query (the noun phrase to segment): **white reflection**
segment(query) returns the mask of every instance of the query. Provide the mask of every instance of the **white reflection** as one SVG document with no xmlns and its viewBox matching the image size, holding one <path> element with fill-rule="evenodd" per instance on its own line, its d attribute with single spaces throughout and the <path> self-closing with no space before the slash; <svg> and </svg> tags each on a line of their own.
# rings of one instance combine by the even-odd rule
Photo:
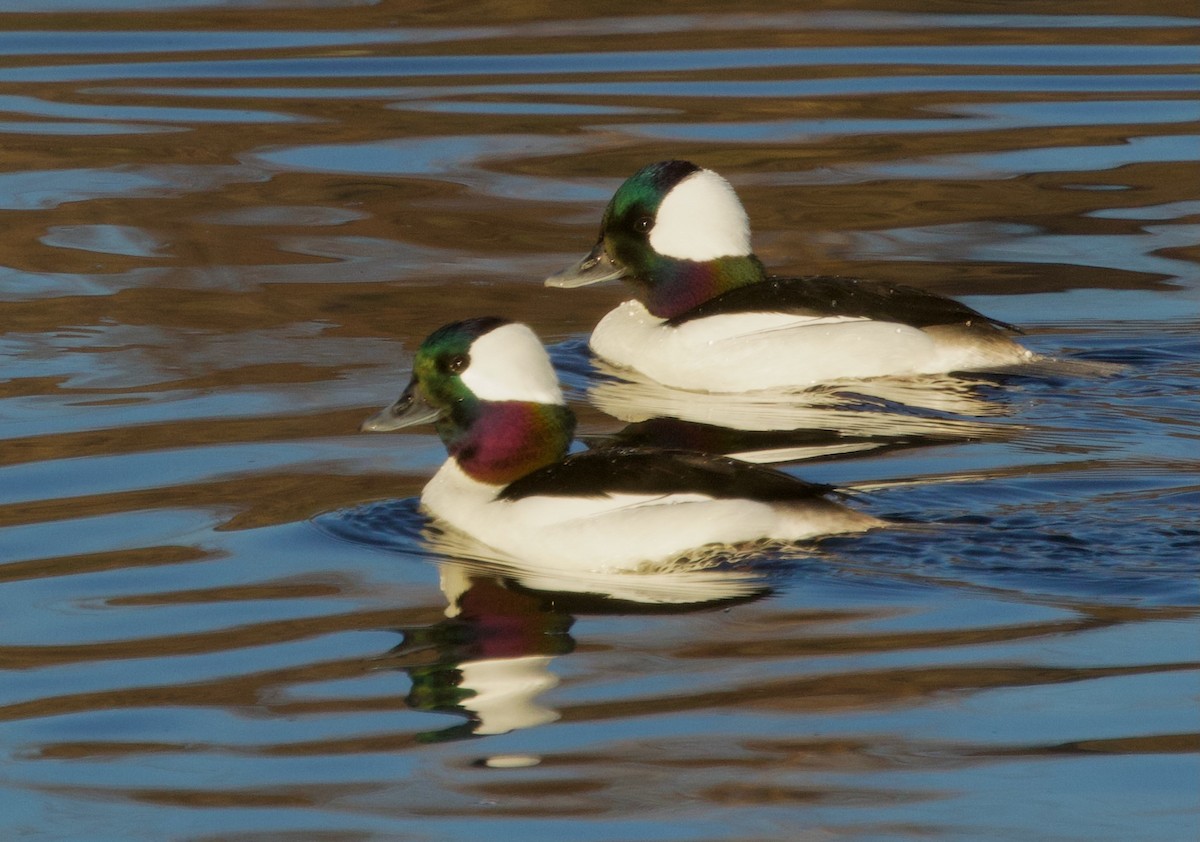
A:
<svg viewBox="0 0 1200 842">
<path fill-rule="evenodd" d="M 511 640 L 495 648 L 509 652 L 506 656 L 488 657 L 460 661 L 456 666 L 461 677 L 458 688 L 466 693 L 460 706 L 471 715 L 473 722 L 472 733 L 480 735 L 499 734 L 552 722 L 560 718 L 557 711 L 538 702 L 537 697 L 558 685 L 560 679 L 549 670 L 552 655 L 514 652 Z M 440 566 L 440 585 L 448 603 L 445 613 L 449 619 L 463 618 L 463 603 L 479 578 L 462 564 L 447 561 Z M 512 634 L 513 639 L 534 637 L 547 631 L 536 624 L 537 612 L 530 612 L 524 617 L 527 634 Z M 495 617 L 479 616 L 477 609 L 464 619 L 475 622 L 486 628 Z M 514 610 L 505 620 L 509 633 L 520 625 L 521 613 Z M 500 610 L 493 599 L 493 610 Z M 483 651 L 488 648 L 484 640 Z"/>
<path fill-rule="evenodd" d="M 600 614 L 685 612 L 765 595 L 767 588 L 744 573 L 722 577 L 713 570 L 697 576 L 684 571 L 579 577 L 494 560 L 449 558 L 439 562 L 440 586 L 446 600 L 445 619 L 433 625 L 404 630 L 405 641 L 392 652 L 401 659 L 416 655 L 420 665 L 405 667 L 413 683 L 406 703 L 415 710 L 466 716 L 462 724 L 423 735 L 422 739 L 437 741 L 501 734 L 551 723 L 561 714 L 542 697 L 561 683 L 552 668 L 554 658 L 571 653 L 576 643 L 569 633 L 576 613 Z M 509 767 L 536 765 L 540 758 L 528 755 L 486 757 L 484 765 Z M 469 539 L 438 541 L 439 549 L 478 550 Z M 628 578 L 651 583 L 644 588 L 629 585 Z"/>
<path fill-rule="evenodd" d="M 730 394 L 687 391 L 664 386 L 634 371 L 614 369 L 598 359 L 595 364 L 601 376 L 587 391 L 588 401 L 605 413 L 636 426 L 672 418 L 695 426 L 680 441 L 654 440 L 633 443 L 717 450 L 749 461 L 776 462 L 837 455 L 896 445 L 1004 438 L 1023 428 L 1013 424 L 980 420 L 1006 416 L 1012 411 L 1006 403 L 990 400 L 986 394 L 987 380 L 948 375 L 929 375 L 840 382 L 804 391 L 778 390 Z M 698 442 L 689 436 L 702 436 L 701 427 L 709 427 L 715 434 Z M 780 434 L 792 430 L 792 437 Z"/>
</svg>

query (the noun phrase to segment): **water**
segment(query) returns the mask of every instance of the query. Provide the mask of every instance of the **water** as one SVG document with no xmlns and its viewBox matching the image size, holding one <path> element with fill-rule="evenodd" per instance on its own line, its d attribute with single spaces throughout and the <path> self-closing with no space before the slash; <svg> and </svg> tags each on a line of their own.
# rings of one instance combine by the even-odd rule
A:
<svg viewBox="0 0 1200 842">
<path fill-rule="evenodd" d="M 1194 839 L 1200 830 L 1197 561 L 1200 557 L 1200 203 L 1197 199 L 1199 22 L 1191 5 L 1161 1 L 1127 16 L 1104 5 L 1013 15 L 1000 6 L 944 3 L 935 14 L 762 2 L 673 14 L 400 3 L 51 0 L 0 3 L 3 256 L 0 272 L 0 606 L 0 826 L 4 839 L 519 839 Z M 893 385 L 805 409 L 808 426 L 849 433 L 849 454 L 814 449 L 787 470 L 858 490 L 856 505 L 900 523 L 895 529 L 737 560 L 722 568 L 588 581 L 486 566 L 425 550 L 414 498 L 443 455 L 431 434 L 358 435 L 357 422 L 396 395 L 415 344 L 441 322 L 494 312 L 530 322 L 550 344 L 588 437 L 619 432 L 653 414 L 589 365 L 582 341 L 619 289 L 545 290 L 539 280 L 590 248 L 603 204 L 621 179 L 648 161 L 687 156 L 729 175 L 749 207 L 758 252 L 772 269 L 881 276 L 949 293 L 1026 329 L 1028 345 L 1071 366 L 913 390 Z M 736 452 L 772 451 L 778 418 L 759 409 L 757 430 L 712 444 Z"/>
</svg>

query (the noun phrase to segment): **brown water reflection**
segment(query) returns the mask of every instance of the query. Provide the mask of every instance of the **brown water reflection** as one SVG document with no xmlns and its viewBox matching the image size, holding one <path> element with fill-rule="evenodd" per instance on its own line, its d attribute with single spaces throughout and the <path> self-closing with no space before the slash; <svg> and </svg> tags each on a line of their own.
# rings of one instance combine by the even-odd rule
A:
<svg viewBox="0 0 1200 842">
<path fill-rule="evenodd" d="M 899 4 L 696 4 L 664 14 L 627 3 L 549 9 L 545 4 L 46 0 L 38 8 L 0 0 L 0 204 L 6 235 L 0 277 L 0 748 L 0 837 L 38 839 L 562 839 L 1194 839 L 1200 774 L 1196 694 L 1197 423 L 1197 70 L 1195 4 L 1161 0 L 1134 12 L 1112 2 L 1042 4 L 1035 10 L 953 3 L 917 12 Z M 441 560 L 426 546 L 413 499 L 443 456 L 431 435 L 358 436 L 358 422 L 400 389 L 411 350 L 437 324 L 492 312 L 529 322 L 549 344 L 586 436 L 658 434 L 724 440 L 653 416 L 671 406 L 716 412 L 704 400 L 635 393 L 589 364 L 583 338 L 622 289 L 545 290 L 540 279 L 587 249 L 613 187 L 647 161 L 690 157 L 729 176 L 749 208 L 758 253 L 773 270 L 880 276 L 953 294 L 1026 328 L 1031 348 L 1073 363 L 1035 376 L 881 384 L 822 395 L 807 407 L 724 407 L 781 446 L 779 417 L 805 420 L 790 457 L 825 455 L 787 469 L 861 491 L 858 505 L 904 526 L 855 540 L 760 554 L 704 576 L 585 581 Z"/>
</svg>

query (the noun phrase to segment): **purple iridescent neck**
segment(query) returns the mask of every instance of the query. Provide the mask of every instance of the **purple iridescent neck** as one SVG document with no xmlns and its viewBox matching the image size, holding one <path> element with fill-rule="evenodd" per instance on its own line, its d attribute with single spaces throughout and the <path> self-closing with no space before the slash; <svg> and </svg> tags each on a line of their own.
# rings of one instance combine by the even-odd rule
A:
<svg viewBox="0 0 1200 842">
<path fill-rule="evenodd" d="M 574 415 L 566 406 L 512 401 L 495 402 L 475 400 L 461 404 L 451 417 L 438 423 L 438 431 L 449 452 L 463 471 L 477 481 L 491 485 L 504 486 L 535 470 L 565 457 L 573 435 L 575 423 Z"/>
<path fill-rule="evenodd" d="M 723 257 L 701 262 L 658 256 L 648 273 L 627 279 L 637 290 L 637 297 L 655 317 L 667 320 L 675 318 L 695 307 L 730 290 L 762 281 L 766 278 L 765 268 L 754 255 Z"/>
</svg>

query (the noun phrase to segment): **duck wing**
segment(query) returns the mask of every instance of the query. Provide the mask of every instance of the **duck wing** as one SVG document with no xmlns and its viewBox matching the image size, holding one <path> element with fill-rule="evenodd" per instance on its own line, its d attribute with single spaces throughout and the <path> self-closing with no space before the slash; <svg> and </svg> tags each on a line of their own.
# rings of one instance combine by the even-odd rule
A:
<svg viewBox="0 0 1200 842">
<path fill-rule="evenodd" d="M 969 325 L 981 323 L 1020 333 L 1015 326 L 987 316 L 956 300 L 914 287 L 867 279 L 814 275 L 798 277 L 769 277 L 763 281 L 731 290 L 705 302 L 668 321 L 669 325 L 676 326 L 691 320 L 710 316 L 748 312 L 792 313 L 803 317 L 839 316 L 905 324 L 919 329 L 937 325 Z"/>
<path fill-rule="evenodd" d="M 649 496 L 690 493 L 702 494 L 717 499 L 745 499 L 763 502 L 782 502 L 820 499 L 835 491 L 831 486 L 807 482 L 780 471 L 726 457 L 695 452 L 644 448 L 611 447 L 577 453 L 551 465 L 543 467 L 509 484 L 498 495 L 498 499 L 515 500 L 535 496 L 605 497 L 615 494 L 643 494 Z"/>
</svg>

